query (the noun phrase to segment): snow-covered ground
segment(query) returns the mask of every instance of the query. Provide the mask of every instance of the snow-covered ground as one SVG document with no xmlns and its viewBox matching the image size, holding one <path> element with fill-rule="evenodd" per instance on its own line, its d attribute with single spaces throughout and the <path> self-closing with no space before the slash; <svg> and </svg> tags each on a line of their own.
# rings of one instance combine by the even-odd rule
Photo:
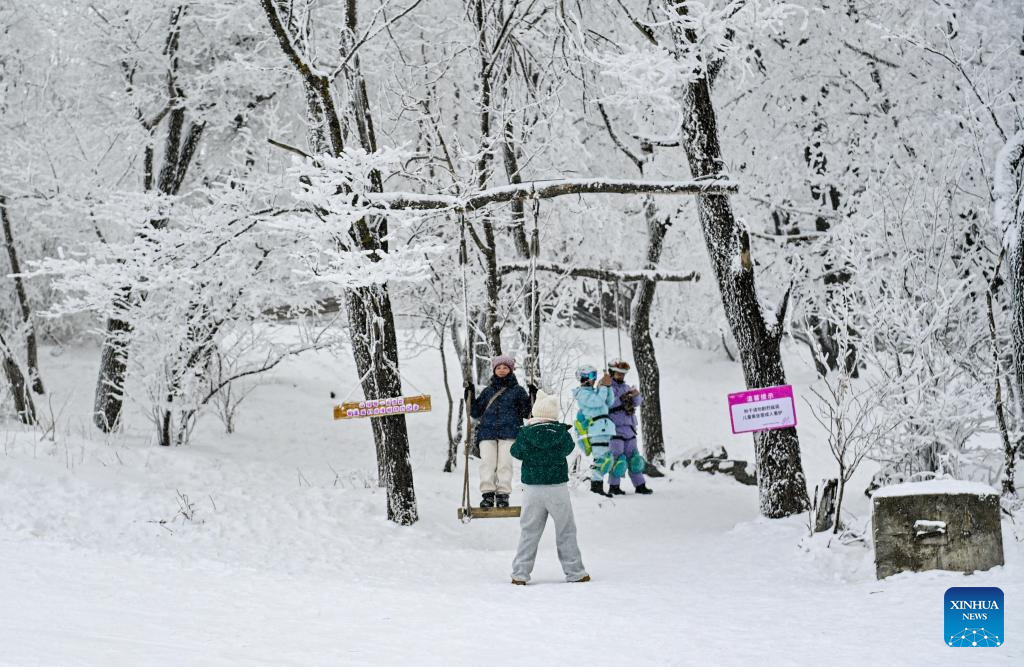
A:
<svg viewBox="0 0 1024 667">
<path fill-rule="evenodd" d="M 201 422 L 191 446 L 167 450 L 152 445 L 145 419 L 133 413 L 125 433 L 104 439 L 88 426 L 97 353 L 89 347 L 43 356 L 58 426 L 48 435 L 5 424 L 0 431 L 0 663 L 13 665 L 428 664 L 834 664 L 1024 664 L 1024 551 L 1004 524 L 1007 566 L 967 577 L 953 573 L 904 574 L 876 582 L 870 549 L 858 544 L 825 549 L 826 536 L 805 540 L 805 517 L 772 522 L 758 518 L 756 489 L 686 469 L 652 481 L 653 497 L 598 498 L 581 486 L 572 492 L 590 584 L 563 584 L 551 534 L 545 536 L 532 585 L 513 588 L 508 577 L 519 528 L 515 520 L 457 522 L 462 475 L 441 473 L 445 452 L 443 396 L 437 354 L 408 355 L 403 367 L 409 384 L 435 395 L 435 412 L 409 417 L 420 522 L 405 529 L 384 520 L 384 493 L 371 482 L 375 467 L 368 423 L 331 421 L 329 391 L 348 393 L 354 376 L 350 360 L 321 353 L 298 357 L 279 369 L 240 408 L 238 432 L 228 437 L 212 415 Z M 662 341 L 663 402 L 670 459 L 694 447 L 724 444 L 734 457 L 753 459 L 750 437 L 730 435 L 725 393 L 743 389 L 738 365 Z M 943 593 L 950 586 L 1000 586 L 1006 596 L 1006 644 L 998 649 L 956 651 L 943 645 Z M 811 481 L 832 473 L 831 460 L 805 407 L 798 401 L 805 468 Z M 848 508 L 866 528 L 869 504 L 861 492 L 870 473 L 866 469 L 853 483 Z M 788 367 L 798 393 L 814 373 L 794 355 Z M 600 341 L 586 340 L 564 348 L 600 351 Z"/>
</svg>

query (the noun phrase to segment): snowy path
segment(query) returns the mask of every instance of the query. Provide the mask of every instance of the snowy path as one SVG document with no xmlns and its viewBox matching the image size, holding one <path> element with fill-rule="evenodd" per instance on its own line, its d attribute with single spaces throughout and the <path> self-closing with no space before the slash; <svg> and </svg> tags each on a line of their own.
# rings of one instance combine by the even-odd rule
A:
<svg viewBox="0 0 1024 667">
<path fill-rule="evenodd" d="M 870 551 L 860 547 L 801 550 L 802 518 L 771 522 L 757 519 L 756 489 L 686 470 L 652 483 L 656 495 L 603 500 L 581 488 L 573 492 L 585 564 L 595 580 L 587 584 L 562 584 L 551 535 L 545 536 L 531 586 L 516 588 L 507 583 L 518 531 L 515 520 L 476 521 L 464 527 L 455 518 L 462 477 L 437 472 L 443 456 L 441 411 L 418 417 L 411 431 L 421 522 L 403 529 L 385 521 L 383 492 L 366 483 L 374 462 L 366 423 L 341 426 L 325 420 L 326 394 L 339 370 L 320 360 L 299 360 L 246 402 L 240 432 L 225 438 L 209 420 L 189 447 L 165 451 L 145 443 L 145 426 L 105 443 L 70 421 L 52 442 L 12 427 L 0 433 L 0 665 L 127 665 L 552 664 L 805 665 L 1024 664 L 1024 585 L 1020 547 L 1007 532 L 1007 566 L 968 578 L 950 573 L 907 574 L 875 582 Z M 723 441 L 742 457 L 750 439 L 725 440 L 720 405 L 725 389 L 736 384 L 737 367 L 670 350 L 666 356 L 703 380 L 683 385 L 665 418 L 674 441 L 702 445 Z M 1007 599 L 1007 644 L 998 650 L 951 650 L 942 644 L 943 592 L 954 585 L 1001 586 Z M 85 350 L 80 357 L 62 359 L 70 415 L 87 414 L 95 351 Z M 430 361 L 418 357 L 406 365 L 416 384 L 432 391 Z M 812 479 L 825 471 L 821 451 L 807 444 L 804 458 Z M 193 503 L 194 521 L 182 519 L 179 491 Z M 863 496 L 850 499 L 853 511 L 866 517 Z"/>
<path fill-rule="evenodd" d="M 488 655 L 500 662 L 517 655 L 543 665 L 566 660 L 605 665 L 625 659 L 654 664 L 746 664 L 767 658 L 770 664 L 804 664 L 823 659 L 836 664 L 993 664 L 1024 656 L 1013 639 L 1000 653 L 953 651 L 941 645 L 943 592 L 948 586 L 964 584 L 962 576 L 942 573 L 878 582 L 867 579 L 841 582 L 796 550 L 801 530 L 799 523 L 735 522 L 754 518 L 727 511 L 688 512 L 703 499 L 751 495 L 751 490 L 683 474 L 650 498 L 625 497 L 610 504 L 582 491 L 575 494 L 585 561 L 595 581 L 578 585 L 562 584 L 551 539 L 545 537 L 534 583 L 524 588 L 509 586 L 507 576 L 516 537 L 515 521 L 458 525 L 443 497 L 424 504 L 428 515 L 414 528 L 403 531 L 364 517 L 375 538 L 353 544 L 342 535 L 320 536 L 338 549 L 338 559 L 326 563 L 300 540 L 284 539 L 275 545 L 288 564 L 249 562 L 258 549 L 223 560 L 207 560 L 185 543 L 175 557 L 113 552 L 38 540 L 0 540 L 0 644 L 5 664 L 446 664 L 477 664 Z M 991 573 L 976 576 L 973 585 L 1000 584 L 1009 602 L 1024 599 L 1022 583 Z M 362 550 L 377 541 L 373 554 Z"/>
</svg>

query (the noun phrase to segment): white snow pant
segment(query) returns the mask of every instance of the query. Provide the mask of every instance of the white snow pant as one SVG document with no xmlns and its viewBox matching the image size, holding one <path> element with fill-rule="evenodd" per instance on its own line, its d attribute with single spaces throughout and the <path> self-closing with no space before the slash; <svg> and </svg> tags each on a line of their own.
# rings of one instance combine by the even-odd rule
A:
<svg viewBox="0 0 1024 667">
<path fill-rule="evenodd" d="M 510 452 L 514 440 L 510 439 L 484 440 L 480 442 L 480 453 L 481 457 L 480 470 L 480 493 L 495 493 L 505 495 L 511 494 L 513 473 L 513 459 Z"/>
<path fill-rule="evenodd" d="M 520 581 L 529 581 L 534 565 L 539 542 L 544 531 L 549 513 L 554 521 L 557 553 L 567 581 L 576 581 L 587 576 L 577 541 L 575 522 L 567 483 L 552 485 L 525 485 L 520 523 L 521 533 L 517 552 L 513 562 L 512 579 Z"/>
</svg>

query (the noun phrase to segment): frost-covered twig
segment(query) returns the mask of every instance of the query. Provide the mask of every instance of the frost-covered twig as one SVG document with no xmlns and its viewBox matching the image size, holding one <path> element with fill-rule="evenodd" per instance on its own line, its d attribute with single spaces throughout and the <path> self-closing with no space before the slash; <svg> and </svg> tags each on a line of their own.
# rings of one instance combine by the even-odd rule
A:
<svg viewBox="0 0 1024 667">
<path fill-rule="evenodd" d="M 695 282 L 700 280 L 700 274 L 696 271 L 685 272 L 660 270 L 637 270 L 633 271 L 602 269 L 594 267 L 577 267 L 560 265 L 555 263 L 539 262 L 532 264 L 528 262 L 510 262 L 499 266 L 499 272 L 504 275 L 514 272 L 534 270 L 538 271 L 559 273 L 568 276 L 610 281 L 624 281 L 628 282 L 647 280 L 659 282 Z"/>
<path fill-rule="evenodd" d="M 434 210 L 473 211 L 493 204 L 525 199 L 544 199 L 570 195 L 595 194 L 655 194 L 724 195 L 738 192 L 739 184 L 727 178 L 704 179 L 677 181 L 648 181 L 628 179 L 584 178 L 546 181 L 533 181 L 491 188 L 462 196 L 405 192 L 365 193 L 350 195 L 350 205 L 381 210 Z"/>
</svg>

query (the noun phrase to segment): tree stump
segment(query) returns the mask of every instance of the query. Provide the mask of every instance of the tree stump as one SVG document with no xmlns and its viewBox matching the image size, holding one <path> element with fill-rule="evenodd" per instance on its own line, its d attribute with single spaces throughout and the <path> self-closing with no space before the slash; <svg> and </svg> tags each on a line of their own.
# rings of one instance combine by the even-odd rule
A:
<svg viewBox="0 0 1024 667">
<path fill-rule="evenodd" d="M 900 484 L 882 488 L 873 495 L 873 528 L 877 579 L 881 579 L 902 571 L 949 570 L 969 573 L 978 570 L 986 570 L 1004 563 L 1000 515 L 999 492 L 981 483 L 947 480 Z"/>
<path fill-rule="evenodd" d="M 816 495 L 815 502 L 814 513 L 815 511 L 814 532 L 822 532 L 831 528 L 834 526 L 836 508 L 836 504 L 838 488 L 838 479 L 824 479 L 819 487 L 815 489 L 816 493 L 820 490 L 820 496 Z"/>
</svg>

